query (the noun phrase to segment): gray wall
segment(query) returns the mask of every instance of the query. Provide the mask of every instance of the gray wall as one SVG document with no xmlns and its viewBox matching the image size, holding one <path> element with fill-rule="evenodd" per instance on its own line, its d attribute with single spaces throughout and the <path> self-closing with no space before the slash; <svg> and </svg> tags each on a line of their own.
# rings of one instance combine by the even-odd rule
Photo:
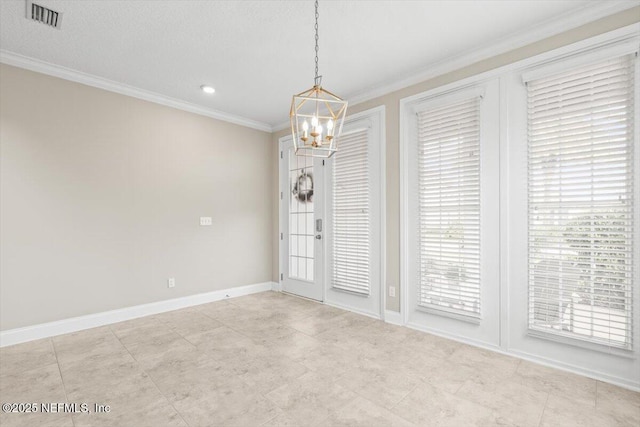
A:
<svg viewBox="0 0 640 427">
<path fill-rule="evenodd" d="M 382 105 L 386 107 L 386 219 L 386 283 L 385 290 L 390 286 L 396 286 L 396 298 L 389 297 L 387 292 L 387 310 L 400 311 L 400 256 L 399 251 L 400 237 L 400 207 L 399 134 L 399 103 L 401 99 L 524 59 L 600 34 L 635 23 L 640 21 L 640 7 L 635 7 L 526 46 L 479 62 L 455 71 L 353 106 L 349 106 L 348 115 Z M 278 281 L 278 240 L 277 199 L 279 195 L 277 186 L 271 191 L 274 199 L 273 234 L 274 242 L 272 263 L 274 272 L 273 280 Z M 274 179 L 273 183 L 277 183 L 278 165 L 277 147 L 279 138 L 287 134 L 290 130 L 286 129 L 272 134 L 273 151 L 272 155 Z"/>
<path fill-rule="evenodd" d="M 272 180 L 270 134 L 5 65 L 0 65 L 0 282 L 0 330 L 4 330 L 182 296 L 271 280 Z M 199 216 L 213 216 L 213 227 L 199 227 Z M 176 277 L 176 288 L 167 289 L 167 277 Z"/>
</svg>

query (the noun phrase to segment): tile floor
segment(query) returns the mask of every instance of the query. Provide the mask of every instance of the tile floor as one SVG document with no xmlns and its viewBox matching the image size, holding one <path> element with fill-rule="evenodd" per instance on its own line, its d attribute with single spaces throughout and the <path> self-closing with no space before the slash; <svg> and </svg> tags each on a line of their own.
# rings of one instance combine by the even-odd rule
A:
<svg viewBox="0 0 640 427">
<path fill-rule="evenodd" d="M 457 426 L 640 426 L 640 394 L 600 382 L 526 362 L 280 293 L 268 292 L 209 304 L 0 349 L 0 402 L 67 402 L 111 405 L 110 413 L 1 413 L 0 426 L 120 426 L 143 427 L 182 426 Z"/>
</svg>

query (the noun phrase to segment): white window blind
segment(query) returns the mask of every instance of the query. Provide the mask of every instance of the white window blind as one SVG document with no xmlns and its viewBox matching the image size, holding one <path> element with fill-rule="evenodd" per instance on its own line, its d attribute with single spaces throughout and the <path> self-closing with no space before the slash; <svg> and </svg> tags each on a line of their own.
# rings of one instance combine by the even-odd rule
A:
<svg viewBox="0 0 640 427">
<path fill-rule="evenodd" d="M 634 59 L 632 54 L 528 82 L 528 225 L 529 325 L 531 329 L 624 348 L 631 348 L 633 276 L 633 129 Z"/>
<path fill-rule="evenodd" d="M 368 133 L 366 129 L 345 134 L 341 137 L 339 149 L 334 156 L 333 165 L 332 194 L 332 225 L 333 229 L 332 274 L 332 284 L 333 288 L 364 295 L 370 295 L 370 242 L 371 238 L 368 139 Z"/>
<path fill-rule="evenodd" d="M 478 318 L 480 314 L 480 98 L 477 96 L 460 102 L 421 111 L 417 115 L 418 134 L 419 204 L 419 258 L 420 268 L 418 304 L 423 307 L 447 311 Z"/>
</svg>

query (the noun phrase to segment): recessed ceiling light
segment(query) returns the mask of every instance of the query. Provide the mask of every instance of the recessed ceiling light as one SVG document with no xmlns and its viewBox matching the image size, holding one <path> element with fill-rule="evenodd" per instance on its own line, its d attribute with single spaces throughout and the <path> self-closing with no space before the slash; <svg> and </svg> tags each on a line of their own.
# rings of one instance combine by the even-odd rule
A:
<svg viewBox="0 0 640 427">
<path fill-rule="evenodd" d="M 215 91 L 216 90 L 212 87 L 207 85 L 202 85 L 201 87 L 202 91 L 208 94 L 213 94 Z"/>
</svg>

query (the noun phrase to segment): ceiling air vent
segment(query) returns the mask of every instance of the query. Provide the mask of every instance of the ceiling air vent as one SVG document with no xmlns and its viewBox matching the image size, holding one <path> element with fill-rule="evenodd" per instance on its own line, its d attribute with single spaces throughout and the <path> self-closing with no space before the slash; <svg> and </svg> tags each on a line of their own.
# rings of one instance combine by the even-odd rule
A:
<svg viewBox="0 0 640 427">
<path fill-rule="evenodd" d="M 61 24 L 62 13 L 53 10 L 46 7 L 40 5 L 36 3 L 31 0 L 26 0 L 26 18 L 34 21 L 59 29 Z"/>
</svg>

